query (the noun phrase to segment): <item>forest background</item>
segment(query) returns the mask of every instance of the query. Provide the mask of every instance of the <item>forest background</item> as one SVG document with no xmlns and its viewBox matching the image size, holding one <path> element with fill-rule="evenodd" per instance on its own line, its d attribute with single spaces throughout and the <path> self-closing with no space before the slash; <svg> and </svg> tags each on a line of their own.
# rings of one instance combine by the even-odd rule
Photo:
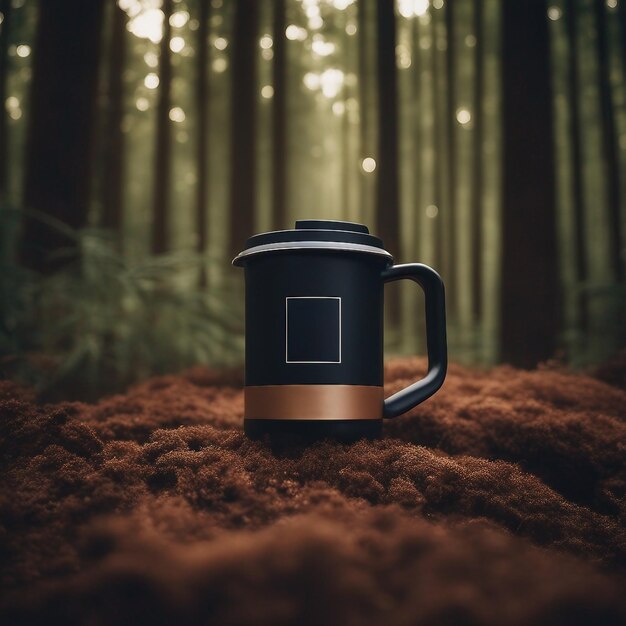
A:
<svg viewBox="0 0 626 626">
<path fill-rule="evenodd" d="M 44 393 L 62 386 L 76 396 L 98 395 L 152 374 L 200 363 L 223 365 L 241 362 L 243 341 L 242 277 L 229 263 L 251 233 L 292 227 L 297 217 L 365 222 L 400 262 L 420 261 L 434 266 L 446 281 L 451 359 L 483 368 L 504 361 L 526 368 L 553 358 L 581 368 L 607 359 L 626 343 L 626 82 L 626 7 L 623 0 L 118 0 L 0 0 L 0 164 L 1 276 L 0 347 L 2 370 L 36 383 Z M 386 354 L 423 354 L 423 297 L 413 288 L 395 284 L 388 288 Z"/>
</svg>

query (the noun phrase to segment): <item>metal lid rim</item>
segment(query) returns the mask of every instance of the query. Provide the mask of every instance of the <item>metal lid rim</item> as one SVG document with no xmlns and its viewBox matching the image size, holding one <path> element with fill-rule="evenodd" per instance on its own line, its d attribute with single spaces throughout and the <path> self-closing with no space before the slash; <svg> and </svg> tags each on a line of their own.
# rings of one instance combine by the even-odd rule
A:
<svg viewBox="0 0 626 626">
<path fill-rule="evenodd" d="M 289 250 L 322 250 L 366 253 L 385 257 L 393 261 L 393 256 L 387 251 L 378 247 L 346 242 L 318 241 L 300 241 L 296 242 L 278 242 L 256 246 L 244 250 L 235 257 L 232 261 L 232 265 L 238 266 L 244 258 L 264 253 Z"/>
</svg>

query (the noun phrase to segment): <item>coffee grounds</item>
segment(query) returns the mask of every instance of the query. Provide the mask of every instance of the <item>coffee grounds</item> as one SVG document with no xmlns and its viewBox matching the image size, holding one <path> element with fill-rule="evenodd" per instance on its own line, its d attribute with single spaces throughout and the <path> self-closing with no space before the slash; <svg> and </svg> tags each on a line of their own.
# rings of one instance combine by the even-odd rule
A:
<svg viewBox="0 0 626 626">
<path fill-rule="evenodd" d="M 162 376 L 92 405 L 74 402 L 39 406 L 30 391 L 5 381 L 0 384 L 0 566 L 2 623 L 284 625 L 289 624 L 617 624 L 626 622 L 626 586 L 624 578 L 626 473 L 624 468 L 626 391 L 619 384 L 624 377 L 618 364 L 593 376 L 572 374 L 552 368 L 524 372 L 505 366 L 486 372 L 452 366 L 443 390 L 407 415 L 385 423 L 384 439 L 350 445 L 326 442 L 276 452 L 261 442 L 249 442 L 242 433 L 242 374 L 195 369 L 178 376 Z M 386 393 L 398 390 L 422 374 L 426 363 L 420 359 L 393 360 L 386 370 Z"/>
</svg>

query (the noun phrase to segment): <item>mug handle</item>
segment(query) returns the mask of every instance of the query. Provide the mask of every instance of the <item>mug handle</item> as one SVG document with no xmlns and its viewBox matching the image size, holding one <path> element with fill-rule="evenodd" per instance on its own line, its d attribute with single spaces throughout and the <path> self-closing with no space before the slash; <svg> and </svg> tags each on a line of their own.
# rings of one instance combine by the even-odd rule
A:
<svg viewBox="0 0 626 626">
<path fill-rule="evenodd" d="M 402 279 L 410 279 L 419 284 L 425 295 L 426 333 L 427 337 L 428 371 L 424 378 L 403 389 L 384 400 L 383 418 L 392 418 L 404 413 L 431 396 L 440 388 L 444 381 L 447 369 L 447 350 L 445 308 L 445 294 L 443 281 L 435 270 L 424 264 L 413 263 L 392 266 L 382 272 L 382 279 L 384 283 L 391 282 Z"/>
</svg>

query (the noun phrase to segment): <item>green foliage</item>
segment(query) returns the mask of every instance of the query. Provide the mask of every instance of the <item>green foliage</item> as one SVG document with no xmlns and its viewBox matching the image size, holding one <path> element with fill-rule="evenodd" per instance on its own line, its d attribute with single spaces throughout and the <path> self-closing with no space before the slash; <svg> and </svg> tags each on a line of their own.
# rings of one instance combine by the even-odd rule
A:
<svg viewBox="0 0 626 626">
<path fill-rule="evenodd" d="M 588 315 L 585 331 L 570 330 L 562 334 L 560 342 L 566 352 L 566 360 L 571 367 L 578 368 L 585 368 L 600 364 L 615 356 L 616 352 L 626 345 L 626 285 L 618 282 L 608 282 L 600 284 L 594 284 L 589 282 L 581 285 L 577 288 L 576 292 L 586 308 Z"/>
<path fill-rule="evenodd" d="M 129 262 L 120 251 L 120 243 L 109 233 L 93 229 L 75 231 L 46 219 L 49 227 L 63 230 L 71 242 L 67 248 L 56 253 L 55 260 L 67 259 L 60 269 L 45 276 L 19 265 L 3 263 L 0 281 L 0 353 L 3 372 L 36 386 L 44 396 L 63 395 L 78 398 L 92 398 L 104 393 L 118 390 L 149 375 L 176 371 L 195 364 L 226 365 L 241 362 L 243 350 L 242 296 L 230 280 L 230 290 L 198 287 L 199 272 L 213 261 L 199 254 L 179 252 L 147 257 L 136 263 Z"/>
</svg>

